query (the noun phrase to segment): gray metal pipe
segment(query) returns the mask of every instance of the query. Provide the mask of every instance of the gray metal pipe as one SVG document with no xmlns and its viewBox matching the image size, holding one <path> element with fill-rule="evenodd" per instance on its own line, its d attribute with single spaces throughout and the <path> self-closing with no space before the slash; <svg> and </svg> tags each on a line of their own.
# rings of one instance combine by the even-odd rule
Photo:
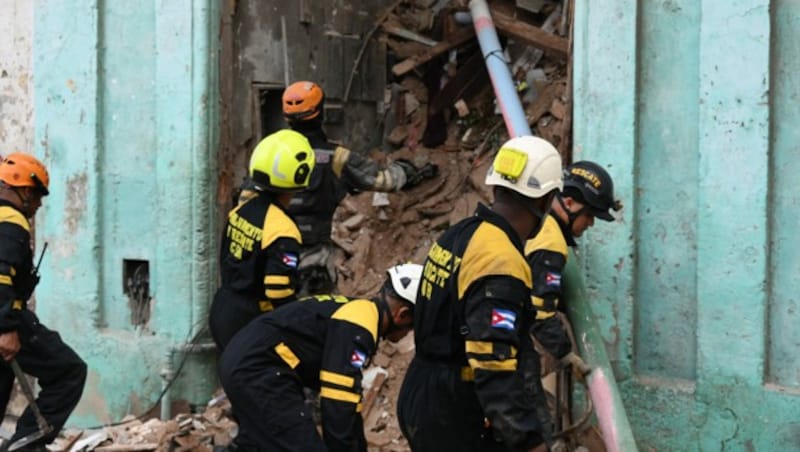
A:
<svg viewBox="0 0 800 452">
<path fill-rule="evenodd" d="M 512 77 L 502 49 L 500 45 L 487 3 L 483 0 L 471 0 L 469 4 L 476 33 L 492 83 L 500 110 L 504 119 L 509 136 L 514 137 L 532 134 L 530 127 L 523 109 Z"/>
<path fill-rule="evenodd" d="M 175 355 L 179 353 L 190 354 L 199 354 L 216 351 L 216 344 L 211 342 L 197 344 L 193 343 L 188 343 L 174 347 L 170 347 L 167 353 L 164 366 L 161 371 L 160 375 L 162 378 L 162 391 L 160 411 L 161 420 L 165 421 L 171 419 L 171 390 L 173 382 L 177 377 L 174 367 L 174 361 Z"/>
</svg>

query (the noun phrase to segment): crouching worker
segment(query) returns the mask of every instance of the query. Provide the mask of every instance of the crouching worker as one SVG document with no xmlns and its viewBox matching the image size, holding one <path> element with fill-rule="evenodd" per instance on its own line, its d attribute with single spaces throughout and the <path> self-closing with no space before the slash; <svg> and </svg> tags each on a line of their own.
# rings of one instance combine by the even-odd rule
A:
<svg viewBox="0 0 800 452">
<path fill-rule="evenodd" d="M 379 337 L 397 342 L 412 329 L 414 305 L 423 267 L 416 264 L 404 264 L 390 268 L 381 291 L 374 300 L 348 298 L 343 296 L 321 295 L 305 298 L 272 312 L 261 315 L 245 327 L 233 338 L 220 359 L 220 379 L 238 419 L 239 431 L 232 447 L 236 450 L 259 451 L 366 451 L 367 447 L 360 413 L 362 396 L 361 371 L 375 351 Z M 319 390 L 321 402 L 322 439 L 318 434 L 304 395 L 304 387 Z"/>
</svg>

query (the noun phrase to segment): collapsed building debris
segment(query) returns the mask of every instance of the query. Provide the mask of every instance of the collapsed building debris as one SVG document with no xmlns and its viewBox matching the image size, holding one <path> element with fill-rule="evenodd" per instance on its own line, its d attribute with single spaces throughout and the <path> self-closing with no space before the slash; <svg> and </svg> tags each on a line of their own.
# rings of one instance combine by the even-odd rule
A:
<svg viewBox="0 0 800 452">
<path fill-rule="evenodd" d="M 375 294 L 383 282 L 385 269 L 400 262 L 422 262 L 433 241 L 444 229 L 472 213 L 479 202 L 490 203 L 492 194 L 483 182 L 493 152 L 507 137 L 465 1 L 400 0 L 387 7 L 365 39 L 380 39 L 385 45 L 391 61 L 392 80 L 383 99 L 386 113 L 384 143 L 392 150 L 388 158 L 406 158 L 418 165 L 433 163 L 440 167 L 439 177 L 405 192 L 353 194 L 342 202 L 334 218 L 333 239 L 340 249 L 336 262 L 340 293 L 356 297 Z M 571 0 L 508 0 L 491 2 L 490 8 L 528 122 L 533 132 L 553 143 L 568 161 L 571 131 Z M 98 450 L 212 451 L 215 446 L 226 446 L 237 431 L 228 404 L 215 397 L 202 414 L 180 414 L 169 421 L 129 419 L 119 425 L 88 431 L 65 431 L 49 449 L 63 451 Z M 371 450 L 402 451 L 409 450 L 397 424 L 395 403 L 407 365 L 413 356 L 413 339 L 411 335 L 398 344 L 382 343 L 365 375 L 363 412 L 366 435 Z M 378 160 L 387 158 L 386 153 L 374 151 L 372 157 Z M 353 65 L 354 73 L 360 62 L 360 53 Z M 602 450 L 597 441 L 589 450 Z M 349 83 L 342 101 L 347 102 Z"/>
</svg>

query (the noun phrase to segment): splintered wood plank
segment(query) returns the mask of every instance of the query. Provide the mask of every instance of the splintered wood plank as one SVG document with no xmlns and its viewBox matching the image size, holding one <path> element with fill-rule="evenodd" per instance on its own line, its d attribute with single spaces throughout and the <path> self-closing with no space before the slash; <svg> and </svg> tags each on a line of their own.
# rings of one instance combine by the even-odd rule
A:
<svg viewBox="0 0 800 452">
<path fill-rule="evenodd" d="M 559 36 L 548 33 L 538 27 L 532 25 L 515 18 L 490 4 L 490 10 L 495 27 L 501 33 L 510 36 L 520 42 L 540 49 L 552 57 L 564 61 L 568 59 L 568 40 Z"/>
<path fill-rule="evenodd" d="M 473 27 L 463 27 L 423 53 L 407 59 L 393 66 L 392 71 L 394 75 L 401 76 L 409 72 L 420 65 L 428 62 L 440 55 L 467 42 L 475 36 L 475 32 Z"/>
</svg>

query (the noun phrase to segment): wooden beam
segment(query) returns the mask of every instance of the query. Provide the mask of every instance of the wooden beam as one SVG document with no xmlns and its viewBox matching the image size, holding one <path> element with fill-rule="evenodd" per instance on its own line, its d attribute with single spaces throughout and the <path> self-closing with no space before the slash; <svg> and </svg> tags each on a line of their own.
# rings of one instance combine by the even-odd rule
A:
<svg viewBox="0 0 800 452">
<path fill-rule="evenodd" d="M 463 44 L 473 38 L 475 34 L 474 28 L 470 26 L 460 29 L 423 53 L 407 59 L 393 66 L 392 69 L 393 74 L 397 76 L 402 76 L 418 66 L 428 62 L 440 55 L 450 50 Z"/>
<path fill-rule="evenodd" d="M 568 40 L 557 35 L 548 33 L 537 27 L 521 21 L 509 15 L 493 5 L 490 5 L 490 10 L 495 27 L 499 32 L 511 37 L 520 42 L 540 49 L 550 56 L 562 60 L 566 61 L 568 57 Z"/>
</svg>

